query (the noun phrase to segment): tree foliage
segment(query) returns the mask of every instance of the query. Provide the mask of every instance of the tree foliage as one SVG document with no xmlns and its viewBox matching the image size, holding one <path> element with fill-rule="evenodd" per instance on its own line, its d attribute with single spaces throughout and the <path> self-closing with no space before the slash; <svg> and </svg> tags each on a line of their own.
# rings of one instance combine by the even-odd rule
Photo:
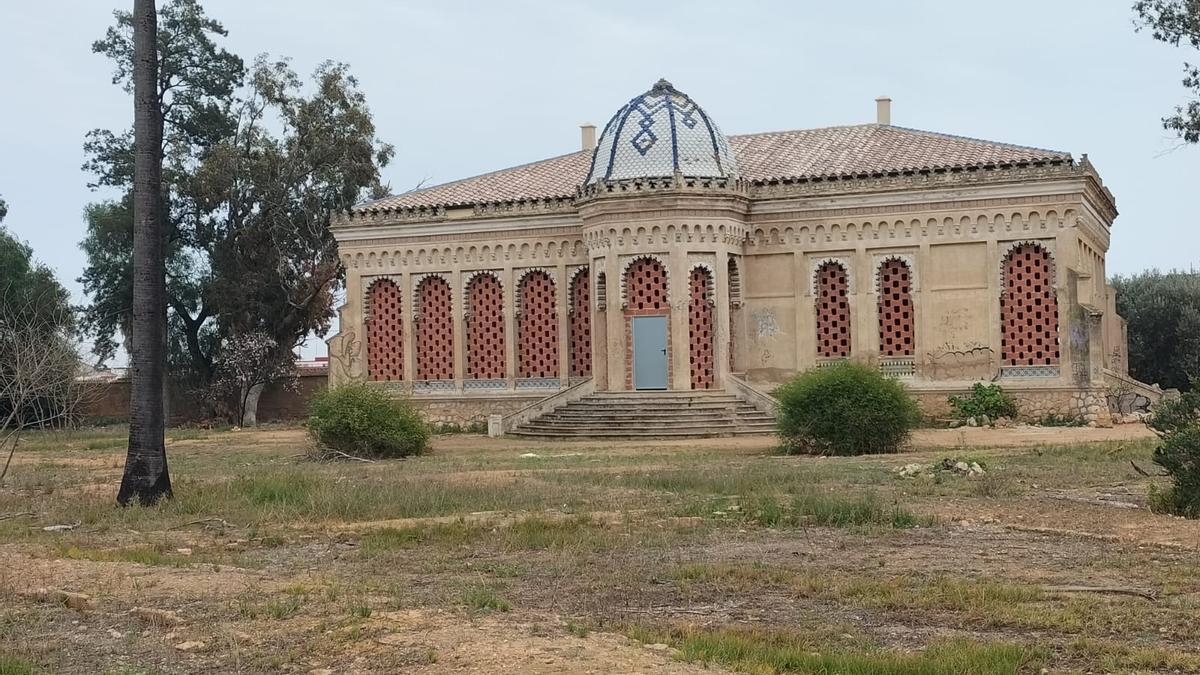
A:
<svg viewBox="0 0 1200 675">
<path fill-rule="evenodd" d="M 775 392 L 779 402 L 778 429 L 786 451 L 814 454 L 853 455 L 898 452 L 920 419 L 919 408 L 902 384 L 881 374 L 878 370 L 854 363 L 844 363 L 804 372 Z"/>
<path fill-rule="evenodd" d="M 49 268 L 34 261 L 31 248 L 14 237 L 0 225 L 0 452 L 2 456 L 1 481 L 7 472 L 23 431 L 29 427 L 53 425 L 67 421 L 76 410 L 81 392 L 76 378 L 80 363 L 74 339 L 75 322 L 67 291 L 57 280 Z M 0 199 L 0 221 L 6 213 L 6 204 Z"/>
<path fill-rule="evenodd" d="M 293 348 L 312 332 L 326 333 L 332 320 L 334 295 L 344 275 L 328 225 L 332 213 L 350 208 L 364 193 L 380 189 L 379 170 L 393 157 L 392 147 L 377 140 L 366 98 L 346 65 L 327 61 L 316 68 L 307 86 L 285 60 L 260 56 L 249 66 L 219 44 L 227 34 L 222 24 L 208 17 L 196 0 L 170 0 L 160 10 L 158 91 L 163 103 L 164 188 L 171 364 L 207 384 L 215 376 L 222 346 L 240 335 L 265 334 L 277 345 L 265 362 L 289 358 Z M 89 260 L 81 281 L 93 299 L 83 318 L 103 357 L 112 356 L 129 319 L 129 244 L 132 227 L 128 199 L 95 203 L 87 209 L 88 233 L 82 246 Z M 95 184 L 129 189 L 130 134 L 97 129 L 87 136 L 85 169 L 95 177 Z M 128 88 L 129 15 L 117 11 L 117 22 L 92 49 L 116 63 L 113 82 Z"/>
<path fill-rule="evenodd" d="M 1128 361 L 1130 374 L 1140 380 L 1167 388 L 1189 389 L 1192 378 L 1200 376 L 1200 274 L 1192 272 L 1169 272 L 1151 271 L 1129 277 L 1115 277 L 1112 282 L 1117 292 L 1117 311 L 1128 323 Z"/>
<path fill-rule="evenodd" d="M 1194 518 L 1200 518 L 1200 388 L 1193 386 L 1191 390 L 1176 398 L 1165 398 L 1155 406 L 1148 423 L 1162 438 L 1164 442 L 1154 451 L 1154 461 L 1165 470 L 1172 480 L 1172 486 L 1168 490 L 1151 493 L 1151 505 L 1154 510 Z"/>
<path fill-rule="evenodd" d="M 1200 3 L 1196 0 L 1139 0 L 1132 6 L 1136 15 L 1135 24 L 1139 30 L 1148 29 L 1156 40 L 1176 46 L 1183 44 L 1190 45 L 1193 49 L 1200 50 Z M 1175 133 L 1187 143 L 1200 143 L 1200 66 L 1186 61 L 1183 66 L 1184 76 L 1182 83 L 1192 99 L 1176 107 L 1175 113 L 1163 119 L 1164 128 Z"/>
<path fill-rule="evenodd" d="M 313 399 L 307 426 L 314 440 L 319 445 L 318 456 L 323 457 L 338 453 L 361 458 L 397 458 L 423 453 L 427 448 L 430 430 L 417 412 L 408 401 L 394 398 L 385 391 L 364 383 L 356 383 L 325 390 Z"/>
</svg>

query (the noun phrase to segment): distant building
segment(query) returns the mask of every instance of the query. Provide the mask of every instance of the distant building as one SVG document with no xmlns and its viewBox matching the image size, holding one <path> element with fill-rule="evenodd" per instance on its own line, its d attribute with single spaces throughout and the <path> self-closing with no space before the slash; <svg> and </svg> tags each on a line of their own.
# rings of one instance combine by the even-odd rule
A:
<svg viewBox="0 0 1200 675">
<path fill-rule="evenodd" d="M 596 391 L 772 388 L 800 371 L 847 359 L 866 363 L 905 381 L 933 415 L 973 382 L 997 380 L 1016 395 L 1026 415 L 1061 414 L 1108 423 L 1107 391 L 1126 382 L 1126 331 L 1104 272 L 1115 202 L 1086 156 L 897 127 L 890 124 L 890 99 L 877 100 L 877 123 L 726 137 L 705 110 L 664 80 L 619 109 L 596 139 L 594 127 L 585 126 L 578 152 L 362 204 L 335 221 L 334 231 L 347 272 L 347 302 L 341 309 L 340 333 L 330 340 L 331 381 L 370 380 L 410 392 L 435 416 L 464 419 L 509 412 L 589 377 Z"/>
</svg>

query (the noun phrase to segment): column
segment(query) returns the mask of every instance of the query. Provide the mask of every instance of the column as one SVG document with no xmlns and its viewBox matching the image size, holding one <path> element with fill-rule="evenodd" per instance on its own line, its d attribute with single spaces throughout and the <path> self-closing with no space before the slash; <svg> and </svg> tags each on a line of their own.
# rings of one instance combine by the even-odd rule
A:
<svg viewBox="0 0 1200 675">
<path fill-rule="evenodd" d="M 669 335 L 671 372 L 669 376 L 669 389 L 686 390 L 691 389 L 690 357 L 689 284 L 689 267 L 686 253 L 681 247 L 672 251 L 665 262 L 668 270 L 669 324 Z"/>
<path fill-rule="evenodd" d="M 568 310 L 570 306 L 570 286 L 566 264 L 561 261 L 557 268 L 557 281 L 555 285 L 556 303 L 556 314 L 558 329 L 559 370 L 560 388 L 564 388 L 569 385 L 570 367 L 570 316 Z"/>
<path fill-rule="evenodd" d="M 517 369 L 517 333 L 515 316 L 516 312 L 516 293 L 514 269 L 510 266 L 505 266 L 503 270 L 499 273 L 503 287 L 505 346 L 505 371 L 508 389 L 514 389 Z"/>
<path fill-rule="evenodd" d="M 465 307 L 463 289 L 463 272 L 456 269 L 448 275 L 450 284 L 451 304 L 453 327 L 453 369 L 455 389 L 461 392 L 463 388 L 466 375 L 466 366 L 465 361 L 467 337 L 465 323 Z"/>
<path fill-rule="evenodd" d="M 608 387 L 609 391 L 623 391 L 628 389 L 625 378 L 626 362 L 629 357 L 629 350 L 625 327 L 626 321 L 621 301 L 622 290 L 624 283 L 621 273 L 620 256 L 611 253 L 604 259 L 607 281 L 607 309 L 606 313 L 607 343 Z"/>
<path fill-rule="evenodd" d="M 728 266 L 729 252 L 722 247 L 716 255 L 713 283 L 714 319 L 714 388 L 721 389 L 725 387 L 726 377 L 729 373 L 729 352 L 731 339 L 730 330 L 731 298 L 729 294 Z"/>
</svg>

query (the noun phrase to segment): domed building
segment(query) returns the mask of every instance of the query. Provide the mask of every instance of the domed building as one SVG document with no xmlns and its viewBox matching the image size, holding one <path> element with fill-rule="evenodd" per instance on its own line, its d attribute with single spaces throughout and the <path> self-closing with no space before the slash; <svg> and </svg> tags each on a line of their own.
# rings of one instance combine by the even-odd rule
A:
<svg viewBox="0 0 1200 675">
<path fill-rule="evenodd" d="M 889 99 L 878 99 L 875 124 L 726 136 L 707 110 L 663 79 L 616 111 L 596 140 L 594 127 L 582 127 L 582 147 L 577 152 L 361 204 L 332 223 L 348 277 L 339 333 L 330 340 L 331 382 L 368 381 L 412 396 L 432 419 L 470 422 L 501 415 L 504 429 L 537 429 L 535 419 L 588 398 L 635 406 L 638 401 L 720 402 L 770 409 L 769 390 L 804 370 L 853 359 L 904 381 L 930 415 L 945 415 L 947 398 L 981 381 L 1002 383 L 1029 418 L 1055 414 L 1106 425 L 1114 387 L 1153 397 L 1153 391 L 1127 377 L 1125 330 L 1105 275 L 1105 255 L 1117 208 L 1090 162 L 1061 152 L 892 126 Z M 754 430 L 734 419 L 725 431 Z"/>
</svg>

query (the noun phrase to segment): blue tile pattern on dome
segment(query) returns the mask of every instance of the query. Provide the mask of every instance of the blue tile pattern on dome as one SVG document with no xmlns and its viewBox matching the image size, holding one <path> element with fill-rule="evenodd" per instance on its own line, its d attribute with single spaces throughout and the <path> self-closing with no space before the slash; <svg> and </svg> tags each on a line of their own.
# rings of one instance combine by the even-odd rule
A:
<svg viewBox="0 0 1200 675">
<path fill-rule="evenodd" d="M 735 159 L 726 137 L 704 111 L 689 97 L 676 89 L 667 80 L 659 80 L 649 91 L 636 97 L 620 109 L 607 123 L 597 144 L 585 185 L 604 180 L 668 177 L 677 173 L 689 177 L 736 177 L 738 173 Z"/>
</svg>

